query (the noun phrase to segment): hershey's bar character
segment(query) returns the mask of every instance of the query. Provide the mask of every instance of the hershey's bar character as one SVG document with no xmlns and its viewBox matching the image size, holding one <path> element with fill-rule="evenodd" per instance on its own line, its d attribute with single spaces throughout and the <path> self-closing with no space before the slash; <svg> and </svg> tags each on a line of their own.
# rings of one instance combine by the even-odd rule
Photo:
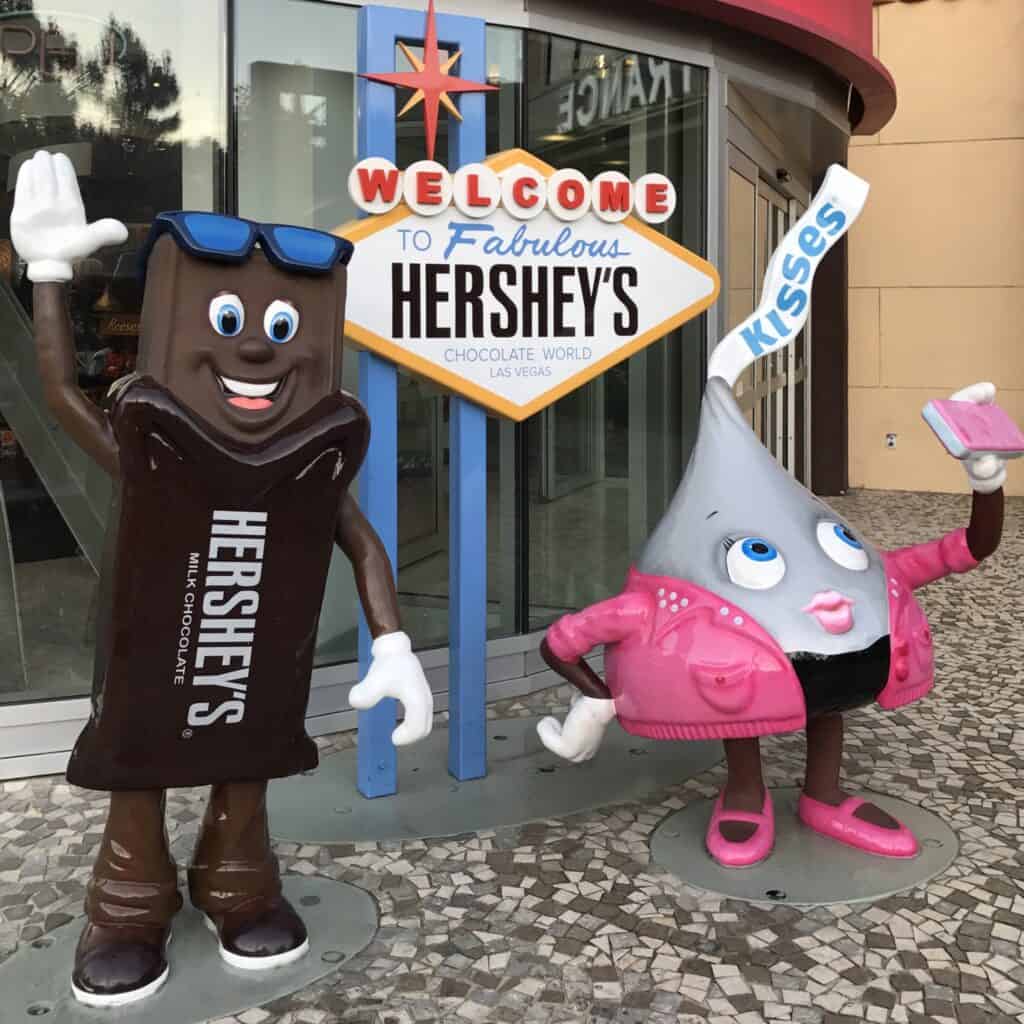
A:
<svg viewBox="0 0 1024 1024">
<path fill-rule="evenodd" d="M 119 482 L 103 570 L 91 717 L 72 754 L 67 777 L 74 784 L 111 792 L 110 813 L 86 899 L 87 924 L 78 944 L 72 982 L 76 999 L 93 1006 L 120 1006 L 156 992 L 170 973 L 165 954 L 173 916 L 181 905 L 164 822 L 165 788 L 209 784 L 213 789 L 189 872 L 190 896 L 217 930 L 222 958 L 237 968 L 260 970 L 291 962 L 309 950 L 305 926 L 282 894 L 277 862 L 270 845 L 265 802 L 268 781 L 316 766 L 316 748 L 303 729 L 317 626 L 333 543 L 349 556 L 373 639 L 371 671 L 352 692 L 352 705 L 365 709 L 386 696 L 402 700 L 406 717 L 393 736 L 398 745 L 425 738 L 432 726 L 432 694 L 400 623 L 393 572 L 382 543 L 346 490 L 365 454 L 370 424 L 359 402 L 339 389 L 349 242 L 326 233 L 199 212 L 159 214 L 141 257 L 146 279 L 137 374 L 118 383 L 109 415 L 78 390 L 65 289 L 74 260 L 127 238 L 126 228 L 114 219 L 87 224 L 73 167 L 66 156 L 39 152 L 20 169 L 11 221 L 12 239 L 34 283 L 34 316 L 40 370 L 46 402 L 72 438 Z"/>
</svg>

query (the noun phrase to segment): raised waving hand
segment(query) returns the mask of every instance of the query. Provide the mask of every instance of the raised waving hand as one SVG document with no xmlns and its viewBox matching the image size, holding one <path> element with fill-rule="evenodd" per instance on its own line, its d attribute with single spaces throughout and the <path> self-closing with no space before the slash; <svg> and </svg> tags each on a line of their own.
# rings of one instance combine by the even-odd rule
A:
<svg viewBox="0 0 1024 1024">
<path fill-rule="evenodd" d="M 122 244 L 128 237 L 127 227 L 118 220 L 107 218 L 91 223 L 87 222 L 74 168 L 68 157 L 60 153 L 54 154 L 41 150 L 21 166 L 16 183 L 14 204 L 10 221 L 11 240 L 17 252 L 28 265 L 28 278 L 34 282 L 67 282 L 72 278 L 72 262 L 88 256 L 104 246 Z"/>
</svg>

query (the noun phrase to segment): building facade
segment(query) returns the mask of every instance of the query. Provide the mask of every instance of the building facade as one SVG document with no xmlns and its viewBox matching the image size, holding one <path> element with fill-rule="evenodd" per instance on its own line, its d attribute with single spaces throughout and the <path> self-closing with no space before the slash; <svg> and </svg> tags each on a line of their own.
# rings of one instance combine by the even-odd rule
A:
<svg viewBox="0 0 1024 1024">
<path fill-rule="evenodd" d="M 768 255 L 802 211 L 829 163 L 846 161 L 852 132 L 868 136 L 855 155 L 880 153 L 896 98 L 892 79 L 872 53 L 871 0 L 640 0 L 623 6 L 551 0 L 441 0 L 443 11 L 487 20 L 488 152 L 524 147 L 556 167 L 670 175 L 680 200 L 664 231 L 720 268 L 723 298 L 708 312 L 521 425 L 492 419 L 488 428 L 489 686 L 494 698 L 524 692 L 550 682 L 536 653 L 538 633 L 558 615 L 613 594 L 681 477 L 694 436 L 708 350 L 755 307 Z M 71 290 L 81 387 L 102 405 L 111 382 L 133 369 L 141 298 L 134 257 L 154 215 L 164 209 L 204 209 L 331 230 L 354 218 L 346 180 L 356 155 L 357 4 L 320 0 L 60 0 L 0 0 L 0 171 L 6 184 L 0 226 L 0 778 L 60 770 L 89 710 L 98 575 L 112 486 L 52 421 L 41 398 L 30 326 L 32 290 L 6 237 L 14 184 L 20 164 L 41 146 L 68 154 L 76 168 L 90 220 L 113 215 L 129 225 L 129 242 L 79 265 Z M 851 392 L 847 378 L 847 256 L 840 245 L 819 272 L 810 327 L 739 382 L 739 397 L 753 428 L 787 469 L 823 495 L 847 488 L 847 398 L 863 406 L 861 335 Z M 398 579 L 405 627 L 421 650 L 442 708 L 447 692 L 448 580 L 448 397 L 426 381 L 402 374 L 399 389 Z M 319 734 L 354 724 L 346 694 L 356 678 L 357 599 L 346 561 L 333 564 L 320 626 L 309 728 Z M 413 115 L 397 122 L 400 166 L 424 157 L 423 125 Z M 861 333 L 869 286 L 858 279 L 849 299 L 855 326 Z M 355 353 L 348 352 L 344 384 L 358 389 Z M 858 467 L 859 432 L 849 448 Z"/>
<path fill-rule="evenodd" d="M 871 199 L 850 241 L 850 358 L 849 362 L 850 482 L 852 487 L 962 492 L 962 471 L 942 451 L 919 416 L 924 401 L 978 380 L 992 380 L 998 387 L 998 401 L 1020 421 L 1024 420 L 1024 354 L 1019 327 L 1024 310 L 1024 249 L 1019 234 L 1024 222 L 1024 74 L 1018 56 L 1024 46 L 1024 5 L 1016 0 L 916 0 L 875 0 L 875 53 L 899 81 L 900 103 L 893 119 L 879 132 L 852 139 L 849 167 L 872 183 Z M 1009 475 L 1008 494 L 1024 494 L 1020 473 Z"/>
</svg>

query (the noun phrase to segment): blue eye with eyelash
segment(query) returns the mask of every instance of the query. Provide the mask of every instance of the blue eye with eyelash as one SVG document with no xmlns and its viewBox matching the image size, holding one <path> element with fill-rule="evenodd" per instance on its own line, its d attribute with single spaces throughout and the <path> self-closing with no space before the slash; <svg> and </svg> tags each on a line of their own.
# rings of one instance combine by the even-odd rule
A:
<svg viewBox="0 0 1024 1024">
<path fill-rule="evenodd" d="M 852 534 L 848 528 L 840 524 L 834 524 L 834 533 L 840 540 L 856 550 L 863 550 L 863 545 Z"/>
<path fill-rule="evenodd" d="M 756 562 L 764 563 L 772 561 L 778 557 L 778 550 L 768 542 L 760 538 L 746 538 L 741 545 L 741 550 L 746 557 Z"/>
<path fill-rule="evenodd" d="M 786 563 L 782 554 L 774 544 L 760 537 L 752 536 L 739 539 L 730 539 L 725 542 L 726 554 L 726 570 L 731 581 L 735 584 L 748 589 L 759 590 L 770 589 L 782 581 L 786 571 Z"/>
</svg>

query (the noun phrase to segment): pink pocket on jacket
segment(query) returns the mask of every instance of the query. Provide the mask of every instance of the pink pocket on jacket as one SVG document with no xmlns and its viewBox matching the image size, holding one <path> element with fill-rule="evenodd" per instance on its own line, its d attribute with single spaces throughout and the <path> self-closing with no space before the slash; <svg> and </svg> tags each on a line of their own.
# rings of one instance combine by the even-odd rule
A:
<svg viewBox="0 0 1024 1024">
<path fill-rule="evenodd" d="M 724 665 L 691 661 L 690 666 L 694 676 L 698 693 L 711 707 L 723 714 L 735 715 L 747 710 L 754 701 L 755 693 L 753 666 L 750 662 Z"/>
</svg>

